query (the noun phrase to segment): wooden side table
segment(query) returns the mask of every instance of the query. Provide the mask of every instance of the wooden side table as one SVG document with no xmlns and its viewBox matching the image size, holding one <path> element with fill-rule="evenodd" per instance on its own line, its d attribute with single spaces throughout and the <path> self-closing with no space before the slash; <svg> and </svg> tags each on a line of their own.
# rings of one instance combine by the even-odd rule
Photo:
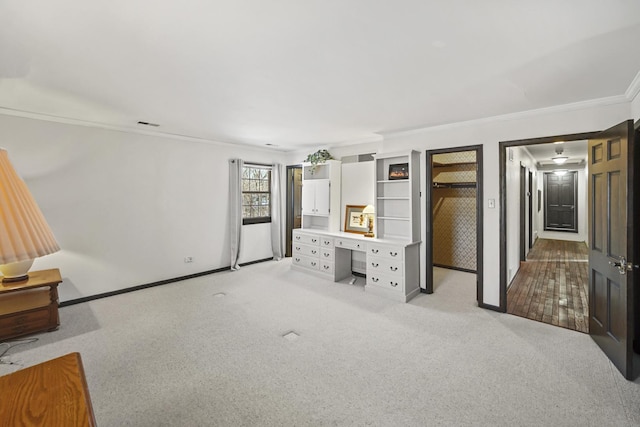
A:
<svg viewBox="0 0 640 427">
<path fill-rule="evenodd" d="M 0 340 L 4 340 L 38 332 L 55 330 L 59 327 L 58 298 L 57 286 L 62 280 L 58 268 L 40 271 L 30 272 L 27 280 L 18 282 L 0 283 Z"/>
<path fill-rule="evenodd" d="M 7 426 L 45 426 L 50 427 L 95 426 L 96 424 L 81 358 L 79 353 L 71 353 L 64 356 L 0 377 L 0 425 Z"/>
</svg>

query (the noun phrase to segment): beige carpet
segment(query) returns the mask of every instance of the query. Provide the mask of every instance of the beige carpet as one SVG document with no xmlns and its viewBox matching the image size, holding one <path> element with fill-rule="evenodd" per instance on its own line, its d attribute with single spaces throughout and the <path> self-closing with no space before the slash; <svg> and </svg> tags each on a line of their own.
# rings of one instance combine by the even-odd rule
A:
<svg viewBox="0 0 640 427">
<path fill-rule="evenodd" d="M 82 356 L 97 421 L 100 426 L 228 426 L 249 425 L 272 426 L 377 425 L 390 426 L 473 425 L 640 426 L 640 382 L 626 382 L 587 335 L 476 307 L 474 275 L 437 269 L 435 294 L 421 294 L 408 304 L 395 303 L 364 292 L 361 278 L 353 285 L 330 282 L 290 270 L 290 260 L 250 265 L 237 272 L 226 272 L 68 307 L 61 308 L 61 330 L 40 335 L 37 343 L 12 348 L 3 360 L 17 365 L 0 364 L 0 375 L 77 350 Z"/>
</svg>

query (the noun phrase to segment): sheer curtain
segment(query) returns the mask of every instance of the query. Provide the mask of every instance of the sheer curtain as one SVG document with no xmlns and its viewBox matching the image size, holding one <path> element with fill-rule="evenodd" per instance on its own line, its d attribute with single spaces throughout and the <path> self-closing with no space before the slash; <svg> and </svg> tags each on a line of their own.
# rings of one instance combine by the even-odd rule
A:
<svg viewBox="0 0 640 427">
<path fill-rule="evenodd" d="M 284 165 L 276 163 L 272 165 L 271 180 L 271 243 L 274 261 L 281 260 L 285 254 L 285 242 L 284 238 L 285 220 L 283 205 L 285 197 L 282 181 Z"/>
<path fill-rule="evenodd" d="M 237 270 L 240 268 L 239 263 L 241 247 L 242 215 L 242 176 L 244 161 L 240 159 L 230 159 L 229 164 L 229 219 L 230 241 L 231 263 L 231 270 Z"/>
</svg>

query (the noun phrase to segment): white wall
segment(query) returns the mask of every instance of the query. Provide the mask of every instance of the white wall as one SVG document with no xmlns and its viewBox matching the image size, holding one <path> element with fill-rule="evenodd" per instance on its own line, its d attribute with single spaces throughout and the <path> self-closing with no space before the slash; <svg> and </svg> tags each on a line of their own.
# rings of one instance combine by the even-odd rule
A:
<svg viewBox="0 0 640 427">
<path fill-rule="evenodd" d="M 12 163 L 31 190 L 62 248 L 60 252 L 36 260 L 33 269 L 60 268 L 65 282 L 59 288 L 61 301 L 117 290 L 133 286 L 229 266 L 230 262 L 228 224 L 228 159 L 236 157 L 260 163 L 284 162 L 285 155 L 272 151 L 219 144 L 208 144 L 10 116 L 0 115 L 0 144 L 7 149 Z M 272 257 L 269 224 L 244 226 L 242 262 Z M 185 256 L 193 256 L 192 264 L 184 264 Z"/>
<path fill-rule="evenodd" d="M 599 105 L 582 104 L 571 107 L 555 108 L 535 113 L 517 114 L 491 120 L 483 120 L 386 135 L 383 141 L 338 149 L 331 149 L 330 152 L 350 154 L 372 152 L 373 146 L 381 152 L 389 152 L 412 149 L 419 150 L 421 154 L 421 190 L 424 195 L 426 186 L 425 163 L 425 150 L 432 149 L 455 147 L 483 144 L 484 174 L 484 223 L 483 227 L 484 277 L 484 304 L 499 306 L 499 254 L 500 240 L 499 201 L 500 196 L 499 183 L 499 142 L 547 136 L 595 131 L 607 128 L 630 117 L 630 106 L 628 102 L 618 102 Z M 425 286 L 425 264 L 424 245 L 421 245 L 421 287 Z M 421 201 L 422 239 L 425 240 L 425 228 L 424 201 Z M 489 209 L 486 202 L 490 199 L 496 200 L 496 209 Z"/>
<path fill-rule="evenodd" d="M 341 212 L 341 230 L 343 230 L 345 221 L 346 205 L 374 205 L 374 190 L 375 182 L 374 161 L 366 161 L 368 162 L 348 163 L 342 163 L 342 171 Z"/>
</svg>

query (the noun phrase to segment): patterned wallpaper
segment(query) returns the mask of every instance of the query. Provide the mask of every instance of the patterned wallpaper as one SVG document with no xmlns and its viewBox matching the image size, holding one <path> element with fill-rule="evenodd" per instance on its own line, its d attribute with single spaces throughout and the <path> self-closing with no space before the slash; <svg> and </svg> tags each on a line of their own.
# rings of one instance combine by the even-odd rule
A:
<svg viewBox="0 0 640 427">
<path fill-rule="evenodd" d="M 434 248 L 433 263 L 439 265 L 476 271 L 476 188 L 472 187 L 456 188 L 443 188 L 433 188 L 433 230 Z M 475 151 L 437 154 L 433 156 L 433 182 L 442 184 L 451 183 L 476 183 L 476 176 Z M 459 164 L 471 162 L 473 164 Z M 458 164 L 445 166 L 452 163 Z"/>
</svg>

